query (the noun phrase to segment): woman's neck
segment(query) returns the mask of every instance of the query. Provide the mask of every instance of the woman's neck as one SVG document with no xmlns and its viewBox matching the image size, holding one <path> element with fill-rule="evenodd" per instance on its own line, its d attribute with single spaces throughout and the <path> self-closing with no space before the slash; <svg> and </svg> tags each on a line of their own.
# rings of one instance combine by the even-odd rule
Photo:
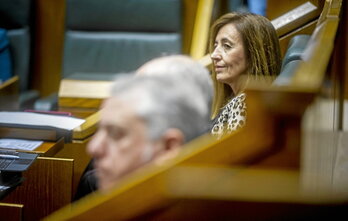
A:
<svg viewBox="0 0 348 221">
<path fill-rule="evenodd" d="M 240 85 L 239 80 L 233 82 L 229 84 L 228 84 L 232 91 L 235 97 L 240 91 Z"/>
<path fill-rule="evenodd" d="M 238 77 L 236 80 L 228 84 L 232 91 L 234 95 L 235 96 L 236 96 L 244 90 L 246 82 L 246 78 L 244 77 Z"/>
</svg>

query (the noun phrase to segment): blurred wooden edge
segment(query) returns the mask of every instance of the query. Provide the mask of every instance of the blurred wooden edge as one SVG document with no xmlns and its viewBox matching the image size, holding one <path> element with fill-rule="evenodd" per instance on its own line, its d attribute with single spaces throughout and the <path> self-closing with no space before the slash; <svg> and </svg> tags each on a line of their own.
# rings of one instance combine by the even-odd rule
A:
<svg viewBox="0 0 348 221">
<path fill-rule="evenodd" d="M 99 108 L 101 103 L 103 99 L 109 97 L 110 89 L 113 82 L 111 81 L 96 81 L 82 80 L 62 79 L 61 82 L 59 91 L 58 95 L 59 99 L 59 107 L 72 107 Z"/>
<path fill-rule="evenodd" d="M 99 193 L 93 194 L 78 202 L 48 217 L 47 220 L 83 220 L 94 216 L 101 220 L 105 220 L 117 217 L 124 220 L 136 216 L 160 206 L 168 205 L 174 198 L 168 195 L 168 188 L 164 185 L 168 182 L 168 177 L 175 168 L 179 166 L 184 166 L 188 164 L 223 164 L 227 165 L 246 164 L 261 156 L 274 150 L 277 138 L 274 118 L 272 118 L 273 111 L 268 110 L 269 106 L 280 107 L 279 102 L 287 102 L 287 98 L 276 96 L 278 91 L 264 93 L 265 87 L 261 90 L 255 90 L 247 91 L 248 98 L 247 105 L 250 113 L 250 117 L 245 127 L 227 136 L 222 137 L 219 141 L 212 139 L 210 135 L 206 135 L 198 138 L 185 145 L 178 156 L 165 162 L 155 162 L 140 169 L 129 175 L 120 181 L 111 192 L 105 195 Z M 307 93 L 310 97 L 304 101 L 302 109 L 296 106 L 297 110 L 289 114 L 301 115 L 298 110 L 304 111 L 306 106 L 310 105 L 312 94 Z M 293 95 L 293 98 L 305 97 L 306 93 Z M 265 100 L 270 100 L 273 104 L 265 103 Z M 284 96 L 290 96 L 286 93 L 283 93 Z"/>
<path fill-rule="evenodd" d="M 272 20 L 272 23 L 275 28 L 279 37 L 299 27 L 304 25 L 308 22 L 312 20 L 313 20 L 320 15 L 321 11 L 322 10 L 315 5 L 308 1 L 308 2 L 305 3 L 297 7 L 281 16 L 277 18 Z"/>
<path fill-rule="evenodd" d="M 169 169 L 166 173 L 159 174 L 155 179 L 147 181 L 145 185 L 138 185 L 128 191 L 125 191 L 117 197 L 109 198 L 110 201 L 104 203 L 102 198 L 112 195 L 116 196 L 116 190 L 108 195 L 104 195 L 97 193 L 81 200 L 71 207 L 67 207 L 59 213 L 53 214 L 44 220 L 86 220 L 92 218 L 98 218 L 98 220 L 126 220 L 141 216 L 142 214 L 177 203 L 188 202 L 196 200 L 212 200 L 226 203 L 239 201 L 244 202 L 264 202 L 287 203 L 297 203 L 307 205 L 318 205 L 322 204 L 327 205 L 333 205 L 347 202 L 348 194 L 339 194 L 335 195 L 327 192 L 322 192 L 318 194 L 306 193 L 302 191 L 300 176 L 298 171 L 279 169 L 266 169 L 239 167 L 225 167 L 217 165 L 201 165 L 190 164 Z M 88 210 L 84 210 L 84 206 L 89 207 L 96 202 L 96 200 L 100 201 L 98 206 L 92 205 L 93 211 Z"/>
<path fill-rule="evenodd" d="M 304 34 L 311 35 L 314 31 L 317 25 L 318 21 L 318 19 L 316 19 L 296 29 L 291 32 L 284 35 L 279 38 L 280 45 L 282 56 L 282 57 L 284 56 L 286 52 L 290 41 L 293 37 L 297 35 Z"/>
<path fill-rule="evenodd" d="M 19 221 L 23 219 L 23 211 L 24 205 L 22 204 L 4 203 L 0 203 L 0 208 L 1 220 L 4 220 L 9 221 L 14 220 Z"/>
<path fill-rule="evenodd" d="M 84 123 L 80 126 L 74 129 L 73 132 L 72 138 L 78 140 L 82 140 L 87 138 L 93 134 L 97 129 L 97 125 L 99 121 L 100 117 L 100 112 L 98 111 L 86 118 Z"/>
<path fill-rule="evenodd" d="M 202 57 L 206 52 L 210 26 L 213 12 L 214 4 L 214 0 L 199 0 L 197 7 L 197 9 L 192 38 L 191 46 L 190 51 L 190 56 L 195 59 L 198 59 Z"/>
<path fill-rule="evenodd" d="M 12 77 L 6 81 L 1 84 L 0 85 L 0 90 L 3 90 L 9 86 L 13 84 L 14 84 L 19 81 L 19 77 L 18 76 L 14 76 Z"/>
<path fill-rule="evenodd" d="M 5 203 L 2 203 L 1 201 L 0 206 L 4 206 L 7 207 L 5 206 L 12 207 L 23 208 L 23 205 L 21 204 Z"/>
<path fill-rule="evenodd" d="M 53 142 L 45 142 L 38 147 L 32 151 L 22 151 L 25 152 L 36 153 L 40 154 L 40 156 L 48 157 L 52 157 L 53 156 L 61 150 L 63 149 L 64 145 L 64 139 L 63 137 L 58 140 L 59 141 Z M 18 151 L 20 151 L 19 149 Z"/>
<path fill-rule="evenodd" d="M 334 45 L 336 33 L 339 21 L 339 18 L 328 18 L 317 27 L 311 37 L 310 41 L 309 41 L 302 57 L 303 61 L 295 72 L 293 79 L 292 77 L 291 85 L 295 85 L 301 87 L 311 88 L 314 90 L 319 90 L 324 78 L 326 72 L 326 68 L 329 62 Z"/>
</svg>

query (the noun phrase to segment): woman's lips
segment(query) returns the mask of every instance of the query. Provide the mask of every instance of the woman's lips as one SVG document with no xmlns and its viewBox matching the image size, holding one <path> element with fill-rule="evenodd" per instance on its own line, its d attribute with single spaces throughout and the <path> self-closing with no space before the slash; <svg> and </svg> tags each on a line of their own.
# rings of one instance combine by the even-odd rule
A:
<svg viewBox="0 0 348 221">
<path fill-rule="evenodd" d="M 215 66 L 215 72 L 220 72 L 224 70 L 225 66 Z"/>
</svg>

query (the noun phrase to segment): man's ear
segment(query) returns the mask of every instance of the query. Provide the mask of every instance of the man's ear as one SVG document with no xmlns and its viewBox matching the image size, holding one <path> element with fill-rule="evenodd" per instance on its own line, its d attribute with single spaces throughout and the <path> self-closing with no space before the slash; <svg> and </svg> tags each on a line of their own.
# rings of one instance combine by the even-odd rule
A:
<svg viewBox="0 0 348 221">
<path fill-rule="evenodd" d="M 169 128 L 163 135 L 161 141 L 162 150 L 160 151 L 155 160 L 155 164 L 159 165 L 170 159 L 175 157 L 180 151 L 181 146 L 184 144 L 184 136 L 182 132 L 178 129 L 174 128 Z"/>
<path fill-rule="evenodd" d="M 164 142 L 164 151 L 170 151 L 179 148 L 183 145 L 185 140 L 184 135 L 179 129 L 175 128 L 170 128 L 163 134 L 162 138 Z"/>
</svg>

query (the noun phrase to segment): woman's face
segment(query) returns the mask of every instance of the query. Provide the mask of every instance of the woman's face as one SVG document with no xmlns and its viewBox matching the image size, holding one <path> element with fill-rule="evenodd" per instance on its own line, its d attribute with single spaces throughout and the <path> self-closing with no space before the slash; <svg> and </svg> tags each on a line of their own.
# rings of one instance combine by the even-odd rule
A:
<svg viewBox="0 0 348 221">
<path fill-rule="evenodd" d="M 216 73 L 216 77 L 217 81 L 227 84 L 231 86 L 232 90 L 236 91 L 235 90 L 237 86 L 236 83 L 241 75 L 246 72 L 247 68 L 247 64 L 243 42 L 240 34 L 235 27 L 235 25 L 231 23 L 224 26 L 219 30 L 216 36 L 214 46 L 214 50 L 211 55 L 211 59 L 213 60 L 213 65 Z"/>
</svg>

